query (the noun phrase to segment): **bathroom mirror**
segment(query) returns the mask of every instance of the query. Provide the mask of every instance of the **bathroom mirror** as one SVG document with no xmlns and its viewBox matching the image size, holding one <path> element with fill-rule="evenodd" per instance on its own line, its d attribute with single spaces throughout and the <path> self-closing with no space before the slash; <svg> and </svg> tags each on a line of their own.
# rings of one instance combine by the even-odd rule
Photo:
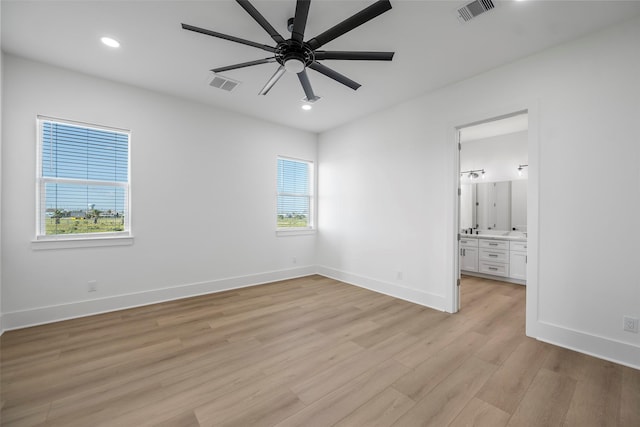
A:
<svg viewBox="0 0 640 427">
<path fill-rule="evenodd" d="M 514 229 L 521 231 L 527 231 L 526 209 L 527 197 L 527 180 L 513 180 L 515 181 L 491 182 L 484 182 L 461 185 L 460 214 L 460 229 L 466 229 L 471 228 L 483 230 L 489 230 L 510 231 Z"/>
</svg>

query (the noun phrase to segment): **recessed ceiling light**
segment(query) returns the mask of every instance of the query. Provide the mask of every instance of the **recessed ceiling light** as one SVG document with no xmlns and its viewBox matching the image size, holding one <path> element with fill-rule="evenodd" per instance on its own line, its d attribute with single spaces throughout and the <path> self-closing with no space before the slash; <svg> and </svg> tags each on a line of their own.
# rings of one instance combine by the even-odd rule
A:
<svg viewBox="0 0 640 427">
<path fill-rule="evenodd" d="M 102 37 L 101 39 L 102 43 L 110 47 L 117 48 L 120 46 L 120 43 L 116 40 L 112 38 L 108 37 Z"/>
<path fill-rule="evenodd" d="M 309 104 L 303 104 L 301 108 L 306 111 L 313 109 L 311 108 L 313 107 Z"/>
</svg>

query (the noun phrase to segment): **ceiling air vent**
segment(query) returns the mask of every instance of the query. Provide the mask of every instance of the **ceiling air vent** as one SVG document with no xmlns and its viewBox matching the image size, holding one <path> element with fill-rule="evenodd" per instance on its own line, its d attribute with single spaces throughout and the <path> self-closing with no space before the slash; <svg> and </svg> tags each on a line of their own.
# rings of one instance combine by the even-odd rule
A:
<svg viewBox="0 0 640 427">
<path fill-rule="evenodd" d="M 218 88 L 230 92 L 234 90 L 240 83 L 240 82 L 216 74 L 212 74 L 209 81 L 209 85 L 213 87 Z"/>
<path fill-rule="evenodd" d="M 476 0 L 458 9 L 458 19 L 462 22 L 467 22 L 481 14 L 494 8 L 495 6 L 492 0 Z"/>
</svg>

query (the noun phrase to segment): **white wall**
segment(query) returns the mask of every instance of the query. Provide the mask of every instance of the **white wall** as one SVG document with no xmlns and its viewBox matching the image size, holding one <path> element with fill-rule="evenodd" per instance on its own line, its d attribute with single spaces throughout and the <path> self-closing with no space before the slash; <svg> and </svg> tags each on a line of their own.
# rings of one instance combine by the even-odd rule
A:
<svg viewBox="0 0 640 427">
<path fill-rule="evenodd" d="M 290 129 L 167 96 L 95 78 L 6 54 L 4 61 L 4 128 L 2 168 L 3 182 L 3 310 L 6 329 L 128 306 L 308 274 L 315 271 L 315 236 L 275 237 L 276 155 L 282 155 L 316 161 L 317 138 L 315 134 Z M 34 250 L 31 244 L 35 231 L 36 118 L 38 114 L 131 130 L 132 230 L 136 240 L 132 246 L 54 250 Z M 98 292 L 87 293 L 88 280 L 97 280 Z M 166 211 L 176 212 L 176 217 L 167 216 Z"/>
<path fill-rule="evenodd" d="M 3 54 L 0 49 L 0 336 L 4 331 L 2 319 L 3 318 L 2 291 L 2 278 L 3 274 L 2 265 L 2 149 L 3 145 L 2 142 L 3 138 L 2 115 L 3 93 L 2 88 L 4 83 L 3 78 Z M 0 6 L 0 22 L 1 20 L 1 8 Z M 1 44 L 1 34 L 0 36 L 0 46 Z"/>
<path fill-rule="evenodd" d="M 518 175 L 517 166 L 528 163 L 528 132 L 524 131 L 471 141 L 463 142 L 460 157 L 460 171 L 470 170 L 485 169 L 485 177 L 480 181 L 493 182 L 527 179 L 527 168 L 523 168 L 522 176 Z M 461 176 L 461 182 L 466 183 L 480 182 L 470 180 L 465 176 Z"/>
<path fill-rule="evenodd" d="M 636 19 L 625 24 L 530 57 L 378 113 L 321 135 L 319 146 L 320 175 L 319 186 L 320 202 L 318 246 L 319 272 L 441 309 L 452 309 L 456 249 L 453 241 L 456 221 L 454 127 L 528 108 L 530 115 L 529 140 L 529 201 L 536 200 L 528 208 L 530 240 L 529 275 L 532 281 L 527 290 L 527 333 L 544 340 L 640 368 L 640 335 L 622 331 L 622 315 L 640 316 L 640 281 L 636 278 L 640 250 L 631 231 L 637 226 L 640 205 L 640 146 L 636 124 L 640 115 L 640 59 L 637 42 L 640 38 L 640 20 Z"/>
</svg>

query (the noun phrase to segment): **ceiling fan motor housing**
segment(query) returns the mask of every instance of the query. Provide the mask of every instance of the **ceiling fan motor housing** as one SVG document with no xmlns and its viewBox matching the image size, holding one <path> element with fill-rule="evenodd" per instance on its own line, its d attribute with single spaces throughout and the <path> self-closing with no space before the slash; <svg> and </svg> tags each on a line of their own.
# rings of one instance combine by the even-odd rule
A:
<svg viewBox="0 0 640 427">
<path fill-rule="evenodd" d="M 280 65 L 284 66 L 287 71 L 297 73 L 301 72 L 316 59 L 313 50 L 305 43 L 299 44 L 290 39 L 282 42 L 277 45 L 275 55 L 276 60 Z"/>
</svg>

